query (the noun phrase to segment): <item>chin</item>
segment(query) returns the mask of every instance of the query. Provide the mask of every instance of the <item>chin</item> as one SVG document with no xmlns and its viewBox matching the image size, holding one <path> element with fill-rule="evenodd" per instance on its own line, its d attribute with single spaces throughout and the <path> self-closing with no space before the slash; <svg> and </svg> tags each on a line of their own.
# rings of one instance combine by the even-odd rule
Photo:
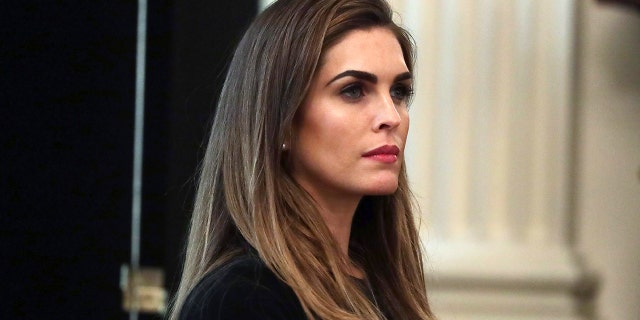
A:
<svg viewBox="0 0 640 320">
<path fill-rule="evenodd" d="M 374 196 L 387 195 L 395 193 L 398 188 L 398 182 L 396 179 L 395 181 L 391 181 L 383 183 L 381 183 L 375 186 L 375 188 L 370 188 L 367 193 L 365 194 Z"/>
</svg>

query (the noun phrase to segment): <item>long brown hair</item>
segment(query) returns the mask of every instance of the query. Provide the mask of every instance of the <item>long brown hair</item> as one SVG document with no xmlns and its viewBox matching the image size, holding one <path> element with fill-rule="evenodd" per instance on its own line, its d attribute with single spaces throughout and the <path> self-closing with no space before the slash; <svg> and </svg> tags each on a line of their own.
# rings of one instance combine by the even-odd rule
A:
<svg viewBox="0 0 640 320">
<path fill-rule="evenodd" d="M 278 0 L 255 19 L 240 42 L 233 57 L 218 104 L 206 153 L 202 164 L 181 283 L 171 311 L 171 319 L 176 319 L 189 291 L 209 272 L 245 250 L 248 243 L 272 271 L 292 288 L 298 297 L 309 319 L 385 319 L 380 310 L 368 300 L 345 270 L 345 262 L 310 195 L 288 174 L 286 154 L 280 146 L 291 138 L 293 118 L 307 93 L 315 73 L 321 64 L 324 52 L 352 30 L 382 27 L 392 31 L 400 43 L 409 71 L 413 71 L 414 47 L 410 35 L 392 21 L 392 12 L 385 0 Z M 397 192 L 384 196 L 364 196 L 354 216 L 350 245 L 350 254 L 356 263 L 363 268 L 370 282 L 379 294 L 378 301 L 394 319 L 428 319 L 432 317 L 427 300 L 420 245 L 414 221 L 411 196 L 403 163 Z"/>
</svg>

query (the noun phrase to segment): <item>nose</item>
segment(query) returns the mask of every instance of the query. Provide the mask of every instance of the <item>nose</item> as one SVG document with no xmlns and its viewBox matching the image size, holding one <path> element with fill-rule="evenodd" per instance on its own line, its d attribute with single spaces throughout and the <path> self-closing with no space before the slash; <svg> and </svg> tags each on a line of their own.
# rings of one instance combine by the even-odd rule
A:
<svg viewBox="0 0 640 320">
<path fill-rule="evenodd" d="M 378 104 L 376 109 L 376 113 L 374 125 L 374 131 L 377 131 L 393 129 L 399 126 L 401 122 L 401 116 L 392 98 L 388 96 L 383 95 Z"/>
</svg>

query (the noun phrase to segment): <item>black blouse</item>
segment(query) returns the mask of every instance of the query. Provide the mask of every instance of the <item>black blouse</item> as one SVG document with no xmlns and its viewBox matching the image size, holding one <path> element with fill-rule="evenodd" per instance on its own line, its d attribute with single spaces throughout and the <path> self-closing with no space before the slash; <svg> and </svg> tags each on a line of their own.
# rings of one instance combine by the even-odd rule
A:
<svg viewBox="0 0 640 320">
<path fill-rule="evenodd" d="M 179 320 L 244 320 L 306 320 L 307 318 L 297 297 L 291 288 L 275 276 L 257 256 L 249 253 L 234 259 L 226 265 L 207 274 L 196 286 L 188 296 L 180 312 Z"/>
<path fill-rule="evenodd" d="M 250 252 L 234 259 L 222 267 L 215 270 L 206 275 L 196 286 L 188 296 L 180 312 L 179 320 L 308 320 L 297 297 L 292 289 L 278 278 L 261 260 L 256 254 Z M 374 294 L 367 286 L 365 281 L 356 279 L 358 284 L 369 299 L 375 301 Z"/>
</svg>

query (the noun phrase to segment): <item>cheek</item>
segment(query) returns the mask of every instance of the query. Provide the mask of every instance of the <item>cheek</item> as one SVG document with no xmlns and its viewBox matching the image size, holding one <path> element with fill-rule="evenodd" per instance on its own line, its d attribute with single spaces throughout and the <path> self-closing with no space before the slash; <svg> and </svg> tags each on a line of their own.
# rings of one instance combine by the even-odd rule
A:
<svg viewBox="0 0 640 320">
<path fill-rule="evenodd" d="M 307 133 L 311 135 L 316 139 L 322 140 L 317 142 L 328 144 L 337 144 L 341 141 L 340 137 L 351 134 L 354 130 L 353 129 L 352 116 L 339 111 L 338 108 L 318 108 L 316 112 L 309 117 L 306 122 L 306 127 Z"/>
<path fill-rule="evenodd" d="M 402 136 L 403 142 L 406 141 L 410 124 L 410 118 L 407 110 L 405 108 L 400 114 L 402 121 L 401 125 L 400 132 Z"/>
<path fill-rule="evenodd" d="M 336 131 L 340 130 L 330 115 L 330 112 L 320 112 L 327 109 L 322 107 L 308 105 L 305 113 L 299 124 L 296 132 L 298 148 L 301 157 L 307 156 L 316 157 L 326 152 L 326 148 L 333 148 L 335 144 Z"/>
</svg>

